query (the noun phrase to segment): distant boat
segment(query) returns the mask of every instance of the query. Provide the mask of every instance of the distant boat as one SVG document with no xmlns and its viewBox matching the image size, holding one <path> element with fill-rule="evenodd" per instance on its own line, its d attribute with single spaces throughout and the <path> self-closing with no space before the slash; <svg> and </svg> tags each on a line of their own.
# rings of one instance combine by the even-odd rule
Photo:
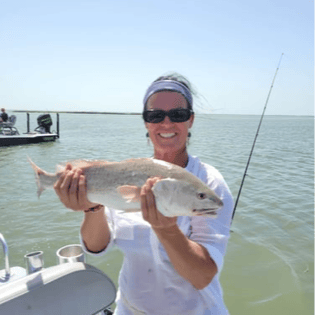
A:
<svg viewBox="0 0 315 315">
<path fill-rule="evenodd" d="M 28 144 L 47 142 L 55 141 L 59 136 L 59 115 L 57 112 L 57 132 L 51 132 L 50 129 L 53 123 L 50 114 L 43 114 L 38 116 L 37 121 L 38 125 L 33 132 L 30 131 L 29 122 L 29 113 L 27 113 L 27 133 L 21 134 L 19 133 L 18 129 L 14 126 L 16 122 L 16 115 L 11 115 L 8 120 L 8 121 L 4 123 L 0 123 L 0 146 L 8 146 Z"/>
</svg>

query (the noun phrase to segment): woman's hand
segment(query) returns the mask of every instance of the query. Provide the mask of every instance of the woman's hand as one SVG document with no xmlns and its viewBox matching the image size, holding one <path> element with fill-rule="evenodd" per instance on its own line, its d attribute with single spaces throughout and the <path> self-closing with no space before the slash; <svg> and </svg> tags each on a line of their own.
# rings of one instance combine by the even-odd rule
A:
<svg viewBox="0 0 315 315">
<path fill-rule="evenodd" d="M 143 219 L 151 224 L 152 228 L 157 229 L 164 229 L 172 227 L 177 225 L 177 217 L 167 217 L 161 214 L 156 207 L 155 198 L 153 193 L 152 188 L 155 183 L 162 178 L 155 177 L 153 178 L 149 178 L 143 186 L 142 186 L 140 194 L 141 202 L 141 208 Z"/>
<path fill-rule="evenodd" d="M 55 191 L 58 196 L 60 200 L 66 207 L 71 209 L 75 211 L 81 211 L 86 210 L 97 205 L 97 204 L 90 202 L 87 198 L 86 184 L 85 177 L 81 168 L 74 168 L 71 164 L 67 164 L 64 171 L 61 174 L 58 180 L 54 186 Z"/>
</svg>

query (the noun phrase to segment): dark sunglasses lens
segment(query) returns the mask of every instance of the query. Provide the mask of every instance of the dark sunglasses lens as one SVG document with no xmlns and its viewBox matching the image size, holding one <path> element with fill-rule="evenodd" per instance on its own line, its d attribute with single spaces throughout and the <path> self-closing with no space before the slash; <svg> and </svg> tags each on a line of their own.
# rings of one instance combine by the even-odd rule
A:
<svg viewBox="0 0 315 315">
<path fill-rule="evenodd" d="M 153 123 L 158 123 L 163 121 L 165 117 L 165 112 L 163 111 L 145 111 L 143 114 L 144 119 L 146 122 Z"/>
<path fill-rule="evenodd" d="M 186 109 L 178 109 L 176 110 L 172 110 L 169 112 L 169 116 L 172 122 L 183 122 L 187 121 L 190 117 L 191 115 L 190 110 Z"/>
<path fill-rule="evenodd" d="M 143 117 L 146 122 L 151 123 L 158 123 L 162 122 L 165 118 L 166 114 L 169 117 L 172 122 L 178 122 L 176 123 L 188 121 L 191 115 L 191 111 L 188 109 L 173 109 L 175 110 L 166 111 L 160 110 L 146 111 L 143 113 Z"/>
</svg>

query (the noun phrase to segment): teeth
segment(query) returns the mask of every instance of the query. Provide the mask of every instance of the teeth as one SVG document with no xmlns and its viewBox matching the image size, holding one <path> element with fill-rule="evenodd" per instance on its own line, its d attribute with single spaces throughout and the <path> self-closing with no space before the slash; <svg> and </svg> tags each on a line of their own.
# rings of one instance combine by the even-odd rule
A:
<svg viewBox="0 0 315 315">
<path fill-rule="evenodd" d="M 164 138 L 169 138 L 175 136 L 175 133 L 161 133 L 160 136 Z"/>
</svg>

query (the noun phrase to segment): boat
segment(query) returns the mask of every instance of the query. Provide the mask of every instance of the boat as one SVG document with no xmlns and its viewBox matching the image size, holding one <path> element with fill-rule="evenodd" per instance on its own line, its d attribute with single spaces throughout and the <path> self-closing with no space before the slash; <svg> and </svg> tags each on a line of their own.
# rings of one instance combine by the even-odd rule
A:
<svg viewBox="0 0 315 315">
<path fill-rule="evenodd" d="M 12 115 L 9 117 L 7 122 L 0 123 L 0 147 L 5 146 L 9 146 L 29 144 L 54 141 L 59 138 L 59 115 L 57 112 L 57 132 L 51 132 L 50 129 L 53 123 L 50 114 L 43 114 L 38 116 L 37 121 L 38 125 L 33 132 L 30 131 L 29 114 L 27 112 L 27 132 L 21 135 L 18 130 L 15 126 L 16 120 L 16 116 Z"/>
<path fill-rule="evenodd" d="M 59 264 L 45 268 L 43 265 L 43 252 L 39 251 L 26 254 L 24 257 L 26 264 L 26 268 L 20 267 L 10 267 L 9 262 L 9 253 L 7 244 L 2 234 L 0 232 L 0 242 L 3 248 L 5 264 L 5 269 L 0 270 L 0 314 L 58 315 L 98 315 L 113 314 L 109 307 L 115 300 L 117 292 L 115 286 L 109 277 L 99 269 L 91 265 L 85 263 L 84 254 L 81 245 L 73 244 L 63 247 L 56 252 Z"/>
</svg>

